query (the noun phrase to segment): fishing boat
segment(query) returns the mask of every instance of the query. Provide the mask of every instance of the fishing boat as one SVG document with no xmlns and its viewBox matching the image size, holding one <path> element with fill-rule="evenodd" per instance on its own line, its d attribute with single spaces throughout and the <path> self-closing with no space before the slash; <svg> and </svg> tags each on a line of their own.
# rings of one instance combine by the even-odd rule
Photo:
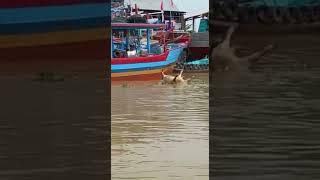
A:
<svg viewBox="0 0 320 180">
<path fill-rule="evenodd" d="M 204 17 L 208 16 L 208 12 L 205 13 L 193 15 L 189 17 L 186 18 L 186 21 L 192 20 L 192 31 L 190 39 L 191 39 L 189 46 L 188 61 L 192 61 L 201 59 L 208 55 L 209 51 L 209 21 Z M 200 18 L 200 22 L 198 28 L 196 32 L 195 25 L 195 20 Z"/>
<path fill-rule="evenodd" d="M 285 35 L 289 33 L 299 33 L 303 34 L 308 33 L 319 32 L 320 24 L 320 1 L 316 0 L 276 0 L 272 1 L 260 0 L 237 0 L 239 1 L 232 0 L 228 1 L 222 0 L 216 0 L 211 4 L 212 10 L 213 26 L 212 33 L 217 34 L 225 33 L 226 29 L 231 25 L 235 23 L 240 25 L 236 32 L 239 34 L 257 34 L 264 36 L 267 34 L 277 34 L 281 33 Z"/>
<path fill-rule="evenodd" d="M 164 30 L 165 24 L 130 23 L 112 23 L 112 35 L 113 35 L 111 43 L 112 54 L 111 63 L 111 77 L 112 81 L 138 81 L 157 80 L 161 80 L 161 73 L 162 72 L 171 73 L 184 48 L 184 46 L 178 43 L 172 44 L 163 44 L 159 42 L 152 41 L 151 37 L 154 30 Z"/>
<path fill-rule="evenodd" d="M 272 1 L 262 0 L 237 0 L 239 1 L 232 0 L 228 1 L 222 0 L 217 0 L 212 3 L 213 11 L 213 16 L 214 20 L 217 20 L 231 22 L 237 22 L 242 25 L 253 24 L 256 26 L 263 25 L 268 25 L 272 26 L 271 28 L 275 29 L 273 26 L 276 25 L 279 27 L 284 26 L 298 24 L 305 26 L 307 24 L 320 24 L 320 1 L 316 0 L 276 0 Z"/>
<path fill-rule="evenodd" d="M 28 68 L 32 71 L 36 69 L 44 71 L 44 67 L 52 68 L 54 65 L 58 69 L 64 68 L 69 70 L 86 62 L 89 65 L 96 64 L 95 70 L 100 67 L 102 69 L 108 54 L 105 48 L 111 44 L 108 42 L 109 32 L 107 26 L 110 21 L 110 12 L 105 9 L 110 9 L 110 3 L 102 0 L 62 0 L 58 1 L 54 0 L 10 0 L 0 1 L 0 50 L 1 72 L 5 71 L 12 72 L 13 69 L 19 72 Z"/>
<path fill-rule="evenodd" d="M 190 33 L 184 31 L 170 30 L 172 31 L 164 32 L 157 32 L 154 36 L 153 38 L 156 39 L 160 40 L 161 39 L 164 37 L 165 37 L 166 42 L 180 43 L 184 43 L 188 45 L 191 41 Z"/>
<path fill-rule="evenodd" d="M 184 72 L 187 73 L 208 73 L 209 71 L 209 61 L 208 57 L 205 57 L 205 58 L 188 62 L 187 62 L 183 64 L 177 64 L 177 66 L 175 68 L 174 72 L 178 72 L 182 69 L 184 69 Z"/>
</svg>

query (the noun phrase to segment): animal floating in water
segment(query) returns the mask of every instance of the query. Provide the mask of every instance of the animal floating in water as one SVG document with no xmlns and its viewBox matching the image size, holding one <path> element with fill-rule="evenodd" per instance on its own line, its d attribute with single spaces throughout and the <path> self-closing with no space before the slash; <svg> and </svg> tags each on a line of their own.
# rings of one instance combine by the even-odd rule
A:
<svg viewBox="0 0 320 180">
<path fill-rule="evenodd" d="M 215 70 L 222 71 L 235 70 L 239 66 L 242 64 L 247 64 L 251 65 L 257 62 L 263 56 L 267 53 L 271 51 L 274 47 L 275 46 L 271 45 L 266 46 L 262 49 L 255 52 L 250 55 L 242 57 L 240 57 L 235 54 L 235 50 L 230 44 L 231 37 L 235 30 L 237 26 L 238 25 L 234 25 L 229 28 L 227 32 L 226 37 L 222 42 L 215 47 L 211 47 L 211 56 L 213 59 L 213 69 Z"/>
<path fill-rule="evenodd" d="M 171 75 L 168 75 L 163 72 L 163 69 L 162 72 L 162 83 L 165 84 L 185 84 L 191 79 L 184 79 L 182 75 L 183 73 L 183 69 L 182 69 L 179 74 L 175 76 Z"/>
</svg>

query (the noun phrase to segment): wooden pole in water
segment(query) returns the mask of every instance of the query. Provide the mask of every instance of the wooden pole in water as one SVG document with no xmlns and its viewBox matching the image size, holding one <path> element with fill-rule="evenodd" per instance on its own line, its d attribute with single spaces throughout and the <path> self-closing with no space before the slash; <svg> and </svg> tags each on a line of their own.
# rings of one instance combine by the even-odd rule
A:
<svg viewBox="0 0 320 180">
<path fill-rule="evenodd" d="M 172 27 L 171 25 L 172 21 L 171 20 L 172 16 L 171 11 L 170 9 L 170 14 L 169 23 L 169 27 L 170 31 Z"/>
</svg>

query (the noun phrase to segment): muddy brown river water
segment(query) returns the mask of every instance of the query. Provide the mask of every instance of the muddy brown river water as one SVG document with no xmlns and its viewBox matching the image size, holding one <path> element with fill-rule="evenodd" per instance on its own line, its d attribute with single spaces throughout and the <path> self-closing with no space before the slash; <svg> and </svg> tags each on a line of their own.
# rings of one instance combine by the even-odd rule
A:
<svg viewBox="0 0 320 180">
<path fill-rule="evenodd" d="M 252 69 L 244 68 L 235 73 L 215 74 L 213 81 L 214 92 L 213 121 L 209 121 L 213 132 L 210 138 L 213 142 L 210 148 L 212 161 L 211 172 L 215 180 L 286 180 L 319 179 L 320 155 L 320 123 L 319 119 L 320 113 L 320 60 L 320 42 L 319 33 L 292 34 L 274 33 L 273 34 L 255 35 L 251 34 L 234 36 L 234 43 L 242 48 L 243 53 L 257 49 L 269 43 L 274 43 L 278 46 L 272 53 L 265 57 L 263 61 Z"/>
<path fill-rule="evenodd" d="M 117 85 L 112 86 L 112 180 L 125 179 L 157 179 L 209 180 L 209 174 L 209 104 L 208 95 L 209 97 L 208 74 L 205 75 L 196 75 L 188 86 L 182 87 L 176 87 L 164 85 L 159 85 L 158 82 L 141 85 L 135 84 L 125 87 Z"/>
</svg>

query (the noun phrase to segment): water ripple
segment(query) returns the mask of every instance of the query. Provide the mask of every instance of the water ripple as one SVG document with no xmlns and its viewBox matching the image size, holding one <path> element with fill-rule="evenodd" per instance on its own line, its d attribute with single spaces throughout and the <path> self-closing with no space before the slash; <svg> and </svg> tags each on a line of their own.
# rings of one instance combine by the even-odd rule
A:
<svg viewBox="0 0 320 180">
<path fill-rule="evenodd" d="M 209 179 L 208 161 L 209 147 L 208 139 L 209 133 L 208 121 L 209 115 L 209 102 L 208 77 L 206 76 L 194 77 L 191 84 L 183 87 L 176 87 L 156 84 L 142 85 L 137 85 L 127 88 L 112 86 L 112 179 L 119 179 Z"/>
<path fill-rule="evenodd" d="M 279 49 L 266 58 L 269 62 L 250 70 L 245 70 L 238 74 L 221 75 L 214 78 L 214 109 L 213 113 L 214 121 L 209 124 L 213 127 L 211 153 L 213 160 L 212 172 L 216 180 L 244 179 L 257 180 L 312 179 L 320 179 L 320 143 L 319 139 L 320 129 L 320 99 L 320 64 L 318 60 L 320 40 L 310 39 L 314 46 L 308 46 L 306 38 L 302 43 L 294 42 L 293 44 L 289 38 L 283 39 L 272 39 L 279 43 Z M 247 37 L 244 42 L 249 42 Z"/>
</svg>

